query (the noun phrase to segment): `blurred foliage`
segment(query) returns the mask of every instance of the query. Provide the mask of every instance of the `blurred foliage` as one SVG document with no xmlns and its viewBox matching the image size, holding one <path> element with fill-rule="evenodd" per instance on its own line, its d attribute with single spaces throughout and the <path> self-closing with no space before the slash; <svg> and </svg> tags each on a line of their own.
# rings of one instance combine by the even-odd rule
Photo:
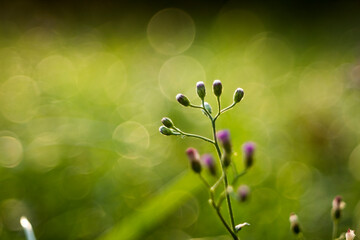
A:
<svg viewBox="0 0 360 240">
<path fill-rule="evenodd" d="M 211 3 L 200 1 L 194 4 L 189 1 L 169 3 L 165 1 L 149 4 L 144 1 L 89 3 L 60 2 L 50 6 L 47 1 L 15 1 L 2 7 L 0 25 L 0 239 L 25 239 L 19 223 L 20 216 L 26 215 L 32 223 L 38 239 L 226 239 L 226 233 L 207 201 L 209 196 L 189 169 L 183 150 L 192 145 L 202 152 L 213 152 L 212 146 L 195 140 L 161 136 L 158 132 L 161 117 L 168 116 L 183 130 L 211 137 L 210 126 L 201 112 L 178 105 L 174 96 L 181 91 L 196 103 L 195 83 L 204 80 L 208 89 L 207 99 L 214 109 L 215 99 L 209 94 L 212 80 L 221 79 L 224 87 L 223 105 L 231 104 L 233 91 L 238 87 L 245 89 L 245 99 L 232 111 L 223 115 L 217 127 L 230 129 L 235 150 L 234 160 L 241 169 L 242 163 L 241 144 L 249 140 L 257 142 L 256 164 L 238 184 L 248 184 L 252 191 L 248 202 L 235 204 L 236 222 L 248 221 L 252 225 L 240 233 L 241 239 L 291 239 L 288 218 L 290 212 L 297 212 L 307 239 L 325 239 L 331 236 L 330 210 L 332 198 L 340 193 L 347 204 L 340 226 L 340 232 L 350 227 L 360 232 L 360 193 L 358 185 L 360 180 L 360 29 L 359 25 L 360 7 L 356 2 L 332 1 L 315 4 L 309 1 L 302 4 L 238 3 L 234 1 Z"/>
</svg>

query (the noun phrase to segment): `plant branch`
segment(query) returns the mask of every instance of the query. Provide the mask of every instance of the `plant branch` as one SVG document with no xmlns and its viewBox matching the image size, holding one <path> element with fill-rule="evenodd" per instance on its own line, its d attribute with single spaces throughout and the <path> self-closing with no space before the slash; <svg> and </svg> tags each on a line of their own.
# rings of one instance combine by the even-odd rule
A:
<svg viewBox="0 0 360 240">
<path fill-rule="evenodd" d="M 221 152 L 216 136 L 216 128 L 215 121 L 217 119 L 214 119 L 213 121 L 212 119 L 212 124 L 214 140 L 214 144 L 219 158 L 219 160 L 221 163 L 222 172 L 224 183 L 224 187 L 225 191 L 227 190 L 228 186 L 228 181 L 226 173 L 226 170 L 221 161 Z M 236 231 L 235 229 L 235 225 L 233 213 L 232 209 L 231 202 L 229 194 L 226 194 L 226 198 L 227 202 L 228 210 L 231 222 L 231 225 L 234 232 Z"/>
<path fill-rule="evenodd" d="M 212 140 L 202 136 L 194 134 L 184 132 L 179 129 L 175 127 L 172 127 L 182 135 L 195 138 L 201 139 L 205 141 L 209 142 L 213 144 L 214 144 L 216 143 Z"/>
</svg>

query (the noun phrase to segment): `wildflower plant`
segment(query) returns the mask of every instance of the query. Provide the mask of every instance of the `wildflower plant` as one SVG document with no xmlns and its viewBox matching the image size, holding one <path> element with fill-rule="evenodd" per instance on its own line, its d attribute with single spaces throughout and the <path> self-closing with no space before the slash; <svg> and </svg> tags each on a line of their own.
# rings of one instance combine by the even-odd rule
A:
<svg viewBox="0 0 360 240">
<path fill-rule="evenodd" d="M 248 187 L 243 185 L 239 187 L 235 193 L 233 189 L 239 178 L 245 174 L 252 165 L 254 158 L 255 144 L 251 142 L 243 144 L 244 156 L 244 166 L 243 171 L 239 172 L 234 161 L 232 161 L 233 149 L 229 130 L 216 131 L 216 120 L 224 113 L 231 109 L 243 99 L 244 93 L 243 88 L 237 88 L 234 93 L 232 104 L 222 109 L 221 106 L 221 98 L 223 87 L 220 80 L 215 80 L 212 85 L 212 89 L 217 101 L 217 113 L 214 114 L 210 105 L 205 101 L 206 93 L 205 83 L 201 82 L 196 83 L 196 92 L 201 101 L 201 105 L 194 105 L 184 94 L 178 94 L 175 99 L 185 107 L 195 108 L 201 110 L 211 123 L 212 129 L 212 139 L 195 134 L 185 132 L 174 125 L 171 119 L 164 117 L 161 121 L 163 125 L 159 129 L 160 133 L 167 136 L 175 136 L 190 137 L 199 139 L 209 143 L 214 146 L 217 154 L 217 162 L 212 154 L 206 153 L 201 156 L 197 150 L 191 147 L 186 150 L 186 154 L 190 162 L 191 169 L 198 175 L 200 179 L 209 191 L 209 203 L 214 209 L 221 222 L 234 240 L 239 239 L 237 233 L 244 227 L 251 224 L 245 223 L 235 224 L 234 212 L 232 206 L 231 196 L 243 202 L 248 196 L 250 191 Z M 204 178 L 202 168 L 206 167 L 212 176 L 216 176 L 221 175 L 217 179 L 211 182 Z M 229 221 L 224 217 L 221 208 L 224 202 L 226 202 L 227 210 L 229 217 Z M 231 181 L 228 172 L 231 166 L 233 172 Z M 221 192 L 215 190 L 220 188 L 221 182 L 223 186 Z M 220 166 L 220 174 L 218 174 L 217 165 Z"/>
</svg>

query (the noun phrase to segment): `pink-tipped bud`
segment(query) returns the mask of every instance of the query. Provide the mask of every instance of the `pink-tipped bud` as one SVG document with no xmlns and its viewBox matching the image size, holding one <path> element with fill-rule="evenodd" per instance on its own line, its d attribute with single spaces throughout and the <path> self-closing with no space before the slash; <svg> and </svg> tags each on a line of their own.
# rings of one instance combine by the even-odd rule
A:
<svg viewBox="0 0 360 240">
<path fill-rule="evenodd" d="M 220 80 L 215 80 L 213 83 L 213 91 L 215 96 L 220 97 L 220 96 L 222 92 L 222 84 Z"/>
<path fill-rule="evenodd" d="M 331 209 L 332 216 L 334 220 L 337 220 L 341 218 L 341 213 L 345 206 L 346 205 L 344 201 L 343 201 L 341 196 L 337 196 L 333 199 L 332 204 L 332 211 Z"/>
<path fill-rule="evenodd" d="M 197 87 L 197 93 L 199 97 L 199 98 L 203 100 L 204 99 L 206 95 L 206 91 L 204 83 L 202 81 L 198 81 L 200 82 L 197 82 L 196 89 Z"/>
<path fill-rule="evenodd" d="M 291 229 L 293 233 L 297 235 L 298 234 L 301 232 L 300 226 L 299 224 L 298 217 L 295 213 L 291 213 L 289 218 L 290 224 Z"/>
<path fill-rule="evenodd" d="M 234 103 L 237 103 L 241 101 L 244 95 L 244 92 L 242 88 L 237 88 L 234 93 L 233 99 Z"/>
<path fill-rule="evenodd" d="M 354 239 L 356 235 L 355 236 L 354 230 L 351 230 L 350 227 L 345 235 L 346 236 L 346 240 L 353 240 Z"/>
<path fill-rule="evenodd" d="M 242 202 L 246 201 L 248 199 L 250 192 L 250 188 L 246 185 L 243 185 L 239 186 L 239 187 L 237 191 L 238 200 Z"/>
<path fill-rule="evenodd" d="M 188 148 L 186 151 L 186 153 L 190 162 L 191 167 L 194 172 L 199 173 L 201 172 L 201 169 L 200 156 L 198 152 L 195 148 Z"/>
<path fill-rule="evenodd" d="M 232 151 L 232 149 L 230 137 L 230 132 L 227 130 L 222 130 L 217 132 L 217 137 L 219 141 L 223 147 L 226 154 L 230 155 Z"/>
<path fill-rule="evenodd" d="M 207 169 L 208 168 L 211 174 L 211 175 L 216 176 L 216 167 L 214 157 L 210 154 L 204 154 L 202 157 L 202 161 L 204 165 L 205 165 Z"/>
<path fill-rule="evenodd" d="M 190 106 L 190 102 L 189 100 L 185 95 L 181 94 L 177 94 L 176 98 L 178 102 L 182 105 L 188 107 L 186 106 Z"/>
<path fill-rule="evenodd" d="M 244 160 L 245 169 L 246 168 L 248 168 L 252 166 L 254 161 L 254 154 L 256 146 L 253 142 L 247 142 L 243 144 Z"/>
</svg>

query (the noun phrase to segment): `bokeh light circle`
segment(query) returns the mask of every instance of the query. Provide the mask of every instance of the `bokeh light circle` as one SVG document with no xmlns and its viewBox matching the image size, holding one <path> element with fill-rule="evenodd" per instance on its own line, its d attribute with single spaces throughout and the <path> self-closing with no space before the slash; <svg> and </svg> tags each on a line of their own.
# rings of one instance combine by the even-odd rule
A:
<svg viewBox="0 0 360 240">
<path fill-rule="evenodd" d="M 21 142 L 17 139 L 11 136 L 1 136 L 0 139 L 0 166 L 11 168 L 15 167 L 21 162 L 23 154 L 23 148 Z"/>
<path fill-rule="evenodd" d="M 174 55 L 179 54 L 185 51 L 190 47 L 194 40 L 196 31 L 194 22 L 190 16 L 182 10 L 173 8 L 168 8 L 160 11 L 153 16 L 150 21 L 147 28 L 147 33 L 148 39 L 152 47 L 157 51 L 163 54 L 170 55 Z"/>
<path fill-rule="evenodd" d="M 38 104 L 39 100 L 39 91 L 36 82 L 27 76 L 19 75 L 11 78 L 5 82 L 0 86 L 0 109 L 4 116 L 9 120 L 13 122 L 20 123 L 26 122 L 33 118 L 37 111 Z"/>
<path fill-rule="evenodd" d="M 39 63 L 36 67 L 37 75 L 37 79 L 39 83 L 40 88 L 45 92 L 51 95 L 63 97 L 67 97 L 71 96 L 75 94 L 77 90 L 77 72 L 72 62 L 68 59 L 62 56 L 58 55 L 54 55 L 45 58 L 39 62 Z"/>
<path fill-rule="evenodd" d="M 122 61 L 117 61 L 109 67 L 105 75 L 105 80 L 104 85 L 105 91 L 109 98 L 114 101 L 118 100 L 121 95 L 126 88 L 127 82 L 127 72 L 125 66 Z"/>
<path fill-rule="evenodd" d="M 163 94 L 171 100 L 174 100 L 176 95 L 180 92 L 184 94 L 191 100 L 196 97 L 195 85 L 197 81 L 204 81 L 205 83 L 206 78 L 204 69 L 200 63 L 195 59 L 191 57 L 182 55 L 171 58 L 165 62 L 162 66 L 160 70 L 159 77 L 159 82 L 160 88 Z"/>
<path fill-rule="evenodd" d="M 149 147 L 150 140 L 149 139 L 149 134 L 146 128 L 142 124 L 132 121 L 127 121 L 117 126 L 113 133 L 112 137 L 117 153 L 123 157 L 132 159 L 137 158 Z"/>
</svg>

